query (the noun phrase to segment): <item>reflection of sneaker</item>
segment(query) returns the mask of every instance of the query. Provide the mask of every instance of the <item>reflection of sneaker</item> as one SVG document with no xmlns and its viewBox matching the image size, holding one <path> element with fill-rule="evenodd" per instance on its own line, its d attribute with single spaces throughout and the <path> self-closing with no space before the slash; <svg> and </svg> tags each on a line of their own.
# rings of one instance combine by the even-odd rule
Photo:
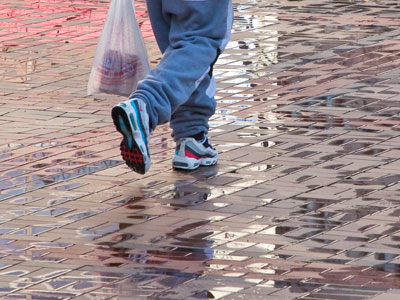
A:
<svg viewBox="0 0 400 300">
<path fill-rule="evenodd" d="M 141 174 L 145 174 L 148 170 L 150 166 L 149 137 L 149 117 L 146 108 L 146 103 L 139 99 L 130 99 L 113 107 L 112 112 L 112 117 L 117 130 L 124 136 L 120 146 L 121 154 L 123 159 L 130 168 L 134 171 Z"/>
<path fill-rule="evenodd" d="M 208 166 L 216 164 L 218 159 L 218 151 L 214 148 L 208 143 L 208 139 L 206 136 L 203 141 L 198 141 L 195 139 L 190 137 L 188 138 L 183 138 L 178 141 L 175 155 L 172 161 L 173 167 L 179 169 L 193 170 L 201 166 Z"/>
</svg>

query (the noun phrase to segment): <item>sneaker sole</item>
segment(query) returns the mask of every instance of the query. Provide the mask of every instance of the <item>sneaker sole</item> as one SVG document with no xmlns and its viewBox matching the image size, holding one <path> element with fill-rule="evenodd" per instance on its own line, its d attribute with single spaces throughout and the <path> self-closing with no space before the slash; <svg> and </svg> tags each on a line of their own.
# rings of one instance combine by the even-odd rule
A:
<svg viewBox="0 0 400 300">
<path fill-rule="evenodd" d="M 212 157 L 202 158 L 198 160 L 194 158 L 185 157 L 185 158 L 178 156 L 174 156 L 172 163 L 174 169 L 190 170 L 194 170 L 201 166 L 211 166 L 216 164 L 218 160 L 218 157 Z"/>
<path fill-rule="evenodd" d="M 148 150 L 146 145 L 143 141 L 143 129 L 137 128 L 137 126 L 143 127 L 140 116 L 136 107 L 129 117 L 133 118 L 132 122 L 131 122 L 127 113 L 122 107 L 116 106 L 112 110 L 112 119 L 117 130 L 123 135 L 123 139 L 120 145 L 121 155 L 126 164 L 134 171 L 140 174 L 145 174 L 150 166 L 150 158 L 148 154 Z"/>
</svg>

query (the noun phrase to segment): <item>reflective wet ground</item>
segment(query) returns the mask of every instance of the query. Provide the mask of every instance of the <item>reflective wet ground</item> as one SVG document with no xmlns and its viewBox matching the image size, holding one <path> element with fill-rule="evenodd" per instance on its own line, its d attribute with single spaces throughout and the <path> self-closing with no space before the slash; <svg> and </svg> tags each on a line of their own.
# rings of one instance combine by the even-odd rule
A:
<svg viewBox="0 0 400 300">
<path fill-rule="evenodd" d="M 171 164 L 174 147 L 168 126 L 158 127 L 151 141 L 153 166 L 144 177 L 131 172 L 123 163 L 119 154 L 120 137 L 111 123 L 110 108 L 123 98 L 109 95 L 86 97 L 86 86 L 96 45 L 110 1 L 78 0 L 13 0 L 0 2 L 0 299 L 97 299 L 160 299 L 282 300 L 287 299 L 400 299 L 400 95 L 400 7 L 397 1 L 235 0 L 235 22 L 232 40 L 216 66 L 218 110 L 212 121 L 211 139 L 221 153 L 218 166 L 190 172 L 172 171 Z M 156 64 L 160 56 L 153 37 L 143 2 L 137 1 L 137 13 L 152 63 Z"/>
</svg>

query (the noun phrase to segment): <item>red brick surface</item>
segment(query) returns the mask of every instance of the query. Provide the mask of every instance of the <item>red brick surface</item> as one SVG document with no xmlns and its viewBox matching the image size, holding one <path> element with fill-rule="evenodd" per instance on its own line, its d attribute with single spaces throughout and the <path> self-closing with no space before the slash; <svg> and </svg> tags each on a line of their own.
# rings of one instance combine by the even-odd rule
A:
<svg viewBox="0 0 400 300">
<path fill-rule="evenodd" d="M 13 0 L 0 3 L 0 299 L 121 299 L 180 299 L 267 300 L 312 299 L 400 299 L 399 277 L 400 271 L 400 182 L 400 112 L 399 103 L 400 40 L 399 5 L 394 1 L 263 1 L 235 0 L 235 20 L 232 39 L 216 66 L 218 109 L 212 120 L 211 139 L 220 152 L 219 165 L 190 172 L 176 172 L 170 167 L 175 145 L 167 125 L 158 127 L 151 140 L 153 166 L 144 177 L 131 172 L 119 156 L 120 136 L 111 123 L 110 108 L 124 98 L 110 95 L 86 96 L 86 88 L 94 53 L 110 1 L 78 0 Z M 156 64 L 160 57 L 142 1 L 136 1 L 137 13 L 152 63 Z"/>
</svg>

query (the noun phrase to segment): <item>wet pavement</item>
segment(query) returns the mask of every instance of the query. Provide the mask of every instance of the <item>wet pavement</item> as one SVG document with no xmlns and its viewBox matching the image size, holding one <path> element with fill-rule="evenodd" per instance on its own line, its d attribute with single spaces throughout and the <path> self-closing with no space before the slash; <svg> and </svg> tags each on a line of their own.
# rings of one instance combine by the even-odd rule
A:
<svg viewBox="0 0 400 300">
<path fill-rule="evenodd" d="M 136 175 L 124 165 L 119 154 L 120 135 L 114 130 L 110 116 L 110 107 L 124 98 L 108 95 L 86 96 L 86 86 L 96 45 L 110 1 L 74 0 L 12 0 L 0 5 L 0 299 L 122 299 L 221 299 L 225 300 L 342 299 L 400 300 L 400 159 L 400 42 L 399 3 L 395 1 L 310 1 L 235 0 L 235 21 L 232 40 L 216 66 L 218 110 L 212 121 L 211 139 L 221 153 L 219 165 L 190 172 L 176 172 L 170 167 L 174 146 L 167 124 L 156 129 L 151 140 L 153 166 L 145 176 Z M 137 12 L 152 64 L 160 58 L 142 1 L 136 1 Z"/>
</svg>

